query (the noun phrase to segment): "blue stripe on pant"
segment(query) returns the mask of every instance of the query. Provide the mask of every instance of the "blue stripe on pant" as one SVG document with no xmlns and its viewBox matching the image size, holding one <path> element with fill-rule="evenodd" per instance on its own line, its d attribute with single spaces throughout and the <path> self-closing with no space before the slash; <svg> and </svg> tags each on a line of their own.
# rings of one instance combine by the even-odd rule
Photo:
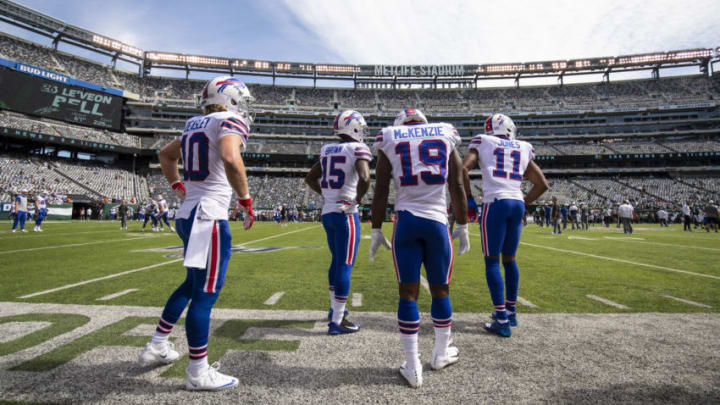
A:
<svg viewBox="0 0 720 405">
<path fill-rule="evenodd" d="M 398 282 L 403 283 L 418 282 L 420 278 L 420 266 L 424 263 L 428 282 L 437 285 L 449 284 L 451 278 L 453 261 L 453 248 L 448 225 L 437 221 L 416 216 L 407 211 L 398 211 L 393 237 L 393 256 Z"/>
<path fill-rule="evenodd" d="M 163 311 L 162 318 L 169 323 L 175 324 L 189 301 L 190 305 L 187 314 L 186 333 L 189 346 L 197 348 L 207 346 L 209 335 L 210 312 L 217 299 L 224 282 L 231 251 L 232 242 L 227 220 L 217 220 L 208 255 L 208 264 L 205 269 L 195 268 L 187 268 L 185 280 L 171 295 Z M 188 219 L 176 219 L 177 233 L 183 241 L 184 250 L 186 250 L 195 215 L 195 209 L 193 209 Z"/>
<path fill-rule="evenodd" d="M 20 225 L 20 229 L 23 230 L 24 228 L 25 223 L 27 215 L 28 214 L 24 211 L 19 211 L 15 214 L 15 218 L 14 218 L 12 230 L 14 230 L 17 228 L 18 224 Z"/>
<path fill-rule="evenodd" d="M 328 277 L 329 285 L 334 286 L 334 293 L 337 298 L 347 298 L 349 294 L 351 273 L 356 259 L 356 255 L 360 240 L 360 223 L 358 214 L 332 213 L 327 213 L 322 216 L 322 223 L 326 232 L 328 245 L 332 257 L 330 266 L 328 272 Z"/>
</svg>

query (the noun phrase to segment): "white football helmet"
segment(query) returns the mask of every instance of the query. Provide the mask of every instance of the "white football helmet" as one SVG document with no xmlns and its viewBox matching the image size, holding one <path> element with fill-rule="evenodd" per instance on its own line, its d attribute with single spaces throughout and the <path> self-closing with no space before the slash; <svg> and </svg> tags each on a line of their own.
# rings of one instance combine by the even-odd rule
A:
<svg viewBox="0 0 720 405">
<path fill-rule="evenodd" d="M 246 85 L 240 80 L 231 76 L 220 76 L 209 81 L 205 86 L 202 92 L 200 107 L 204 108 L 210 105 L 217 104 L 226 106 L 229 111 L 233 111 L 238 113 L 245 118 L 252 119 L 249 113 L 250 104 L 255 101 Z"/>
<path fill-rule="evenodd" d="M 407 108 L 400 111 L 396 116 L 394 122 L 394 126 L 400 126 L 405 125 L 422 123 L 427 125 L 428 121 L 424 114 L 418 109 L 411 108 Z"/>
<path fill-rule="evenodd" d="M 507 116 L 503 114 L 494 114 L 485 121 L 485 134 L 488 135 L 514 140 L 516 138 L 517 130 L 513 121 Z"/>
<path fill-rule="evenodd" d="M 341 135 L 346 135 L 358 142 L 363 142 L 365 132 L 367 125 L 363 117 L 359 112 L 351 110 L 346 110 L 336 116 L 334 122 L 334 134 L 338 136 Z"/>
</svg>

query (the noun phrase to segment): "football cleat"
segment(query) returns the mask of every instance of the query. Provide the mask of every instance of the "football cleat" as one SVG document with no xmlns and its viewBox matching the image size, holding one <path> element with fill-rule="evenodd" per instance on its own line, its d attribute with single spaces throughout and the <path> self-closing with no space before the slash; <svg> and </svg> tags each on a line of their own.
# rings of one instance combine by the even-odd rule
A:
<svg viewBox="0 0 720 405">
<path fill-rule="evenodd" d="M 139 360 L 142 366 L 147 366 L 159 364 L 168 364 L 178 359 L 180 354 L 174 350 L 174 344 L 171 342 L 156 345 L 151 342 L 146 344 L 145 350 L 141 353 Z"/>
<path fill-rule="evenodd" d="M 511 337 L 511 333 L 510 326 L 509 322 L 503 323 L 499 323 L 497 320 L 492 322 L 483 323 L 483 328 L 487 331 L 498 335 L 502 337 Z"/>
<path fill-rule="evenodd" d="M 199 376 L 193 376 L 188 372 L 186 383 L 186 389 L 193 391 L 199 390 L 210 391 L 215 391 L 230 388 L 238 385 L 238 379 L 228 375 L 223 374 L 219 372 L 220 362 L 216 362 L 209 367 Z"/>
<path fill-rule="evenodd" d="M 508 319 L 510 326 L 514 327 L 517 326 L 517 317 L 516 313 L 514 313 L 508 315 Z M 494 312 L 492 314 L 491 312 L 491 317 L 495 322 L 497 319 L 497 318 Z"/>
<path fill-rule="evenodd" d="M 331 321 L 328 325 L 328 334 L 332 335 L 346 334 L 358 332 L 360 328 L 359 325 L 351 322 L 344 318 L 339 325 Z"/>
<path fill-rule="evenodd" d="M 456 347 L 452 346 L 448 346 L 444 353 L 438 353 L 433 350 L 431 364 L 431 370 L 439 370 L 457 362 L 458 360 L 459 351 Z"/>
<path fill-rule="evenodd" d="M 421 364 L 417 369 L 412 369 L 407 367 L 407 363 L 405 361 L 399 369 L 399 374 L 403 377 L 410 387 L 415 388 L 419 388 L 422 384 L 422 368 Z"/>
</svg>

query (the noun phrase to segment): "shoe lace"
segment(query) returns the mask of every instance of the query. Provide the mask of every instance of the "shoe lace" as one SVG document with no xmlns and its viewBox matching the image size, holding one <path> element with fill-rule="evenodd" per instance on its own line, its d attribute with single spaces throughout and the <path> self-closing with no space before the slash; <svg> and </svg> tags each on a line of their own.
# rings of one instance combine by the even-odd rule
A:
<svg viewBox="0 0 720 405">
<path fill-rule="evenodd" d="M 218 377 L 219 371 L 219 370 L 221 366 L 220 362 L 215 362 L 209 367 L 208 372 L 208 376 L 212 381 L 216 381 Z"/>
</svg>

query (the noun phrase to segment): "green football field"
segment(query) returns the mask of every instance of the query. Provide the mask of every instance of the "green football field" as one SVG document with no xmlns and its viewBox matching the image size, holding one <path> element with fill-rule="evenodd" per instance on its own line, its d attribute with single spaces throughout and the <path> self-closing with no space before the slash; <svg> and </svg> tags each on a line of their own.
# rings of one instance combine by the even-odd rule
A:
<svg viewBox="0 0 720 405">
<path fill-rule="evenodd" d="M 720 304 L 720 234 L 696 230 L 692 233 L 683 232 L 680 226 L 661 228 L 655 225 L 639 224 L 634 235 L 625 235 L 617 228 L 592 228 L 588 231 L 567 231 L 560 235 L 551 235 L 549 229 L 530 224 L 525 228 L 517 257 L 520 273 L 520 311 L 530 313 L 684 312 L 717 312 Z M 176 249 L 162 249 L 180 246 L 180 239 L 172 232 L 141 232 L 141 223 L 131 222 L 129 231 L 120 231 L 118 222 L 51 222 L 43 225 L 44 233 L 9 233 L 10 224 L 4 220 L 0 238 L 0 295 L 5 302 L 94 304 L 161 307 L 174 288 L 183 281 L 185 273 Z M 280 227 L 273 223 L 258 223 L 249 231 L 243 231 L 241 223 L 230 223 L 236 251 L 231 258 L 226 281 L 216 307 L 238 309 L 323 310 L 328 308 L 327 269 L 330 257 L 322 227 L 317 223 L 301 223 Z M 352 277 L 350 310 L 393 312 L 397 304 L 397 287 L 391 253 L 381 248 L 373 265 L 368 260 L 370 224 L 363 223 L 360 248 Z M 492 308 L 487 288 L 478 225 L 471 226 L 471 252 L 455 259 L 451 288 L 453 311 L 471 313 L 490 312 Z M 430 295 L 423 287 L 419 298 L 421 311 L 429 312 Z M 387 223 L 383 229 L 390 239 L 393 224 Z"/>
</svg>

